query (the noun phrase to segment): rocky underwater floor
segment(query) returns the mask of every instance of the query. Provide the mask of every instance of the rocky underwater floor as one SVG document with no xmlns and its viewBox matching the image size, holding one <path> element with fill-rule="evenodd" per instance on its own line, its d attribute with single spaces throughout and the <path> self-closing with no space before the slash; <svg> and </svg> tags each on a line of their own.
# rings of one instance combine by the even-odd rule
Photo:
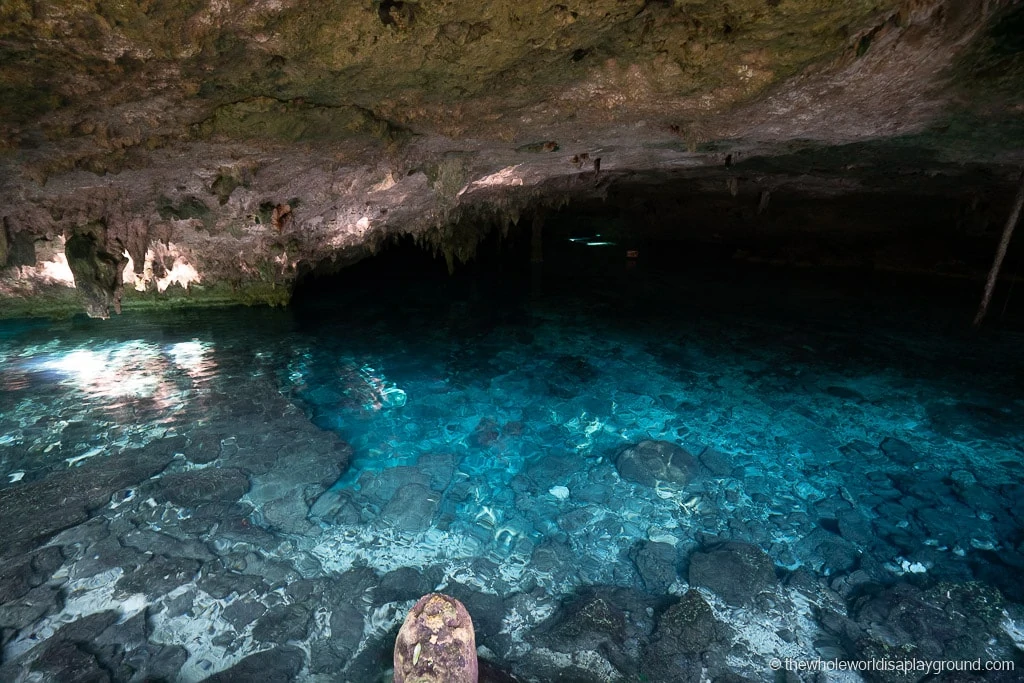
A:
<svg viewBox="0 0 1024 683">
<path fill-rule="evenodd" d="M 964 318 L 882 282 L 876 295 L 798 275 L 779 292 L 757 276 L 688 279 L 625 271 L 612 280 L 590 280 L 586 273 L 500 296 L 483 285 L 433 284 L 384 292 L 351 282 L 313 305 L 285 311 L 239 309 L 126 315 L 111 321 L 0 321 L 0 681 L 387 681 L 396 630 L 417 598 L 436 589 L 462 600 L 474 619 L 484 681 L 918 681 L 936 673 L 906 662 L 977 661 L 983 670 L 945 672 L 928 681 L 1021 681 L 1024 657 L 1024 335 L 1010 327 L 980 335 L 958 334 Z M 790 671 L 818 660 L 891 670 Z"/>
</svg>

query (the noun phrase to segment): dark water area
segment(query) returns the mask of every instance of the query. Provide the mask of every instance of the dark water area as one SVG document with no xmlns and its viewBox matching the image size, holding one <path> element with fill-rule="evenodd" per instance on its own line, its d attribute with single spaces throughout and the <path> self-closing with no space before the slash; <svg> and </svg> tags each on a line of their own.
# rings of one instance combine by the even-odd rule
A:
<svg viewBox="0 0 1024 683">
<path fill-rule="evenodd" d="M 526 244 L 504 244 L 450 276 L 443 263 L 405 245 L 329 277 L 306 279 L 289 310 L 235 309 L 128 314 L 109 321 L 0 321 L 0 638 L 0 680 L 66 680 L 70 671 L 98 671 L 115 680 L 258 680 L 389 681 L 390 651 L 404 614 L 419 596 L 437 589 L 463 600 L 473 617 L 488 680 L 775 680 L 770 661 L 1015 660 L 1024 644 L 1024 317 L 1020 298 L 996 299 L 987 329 L 969 331 L 981 283 L 852 271 L 823 273 L 740 264 L 711 248 L 644 245 L 637 259 L 625 259 L 622 248 L 576 242 L 550 247 L 543 265 L 529 265 Z M 800 680 L 923 680 L 862 670 Z M 1010 672 L 981 672 L 976 680 L 1016 680 Z"/>
</svg>

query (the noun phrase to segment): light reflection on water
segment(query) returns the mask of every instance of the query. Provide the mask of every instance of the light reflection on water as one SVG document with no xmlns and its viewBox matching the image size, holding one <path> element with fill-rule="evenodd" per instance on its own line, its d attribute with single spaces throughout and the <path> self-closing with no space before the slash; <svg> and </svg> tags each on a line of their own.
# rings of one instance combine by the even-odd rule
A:
<svg viewBox="0 0 1024 683">
<path fill-rule="evenodd" d="M 220 372 L 215 343 L 197 337 L 165 343 L 156 334 L 147 339 L 135 336 L 119 340 L 85 337 L 72 328 L 54 339 L 40 342 L 32 332 L 22 337 L 12 333 L 0 342 L 0 467 L 9 484 L 33 480 L 56 468 L 76 466 L 95 457 L 114 455 L 128 448 L 136 448 L 181 429 L 195 420 L 194 415 L 208 404 L 207 393 Z M 144 324 L 136 334 L 149 332 Z"/>
<path fill-rule="evenodd" d="M 14 360 L 9 359 L 0 368 L 0 386 L 5 391 L 19 391 L 41 382 L 49 382 L 81 395 L 82 399 L 96 402 L 98 406 L 120 407 L 142 399 L 155 410 L 167 410 L 177 405 L 184 396 L 197 390 L 216 374 L 217 366 L 212 343 L 195 340 L 162 346 L 141 340 L 113 343 L 95 343 L 90 340 L 86 346 L 71 346 L 58 342 L 40 354 L 27 348 Z M 191 381 L 181 382 L 182 373 Z"/>
</svg>

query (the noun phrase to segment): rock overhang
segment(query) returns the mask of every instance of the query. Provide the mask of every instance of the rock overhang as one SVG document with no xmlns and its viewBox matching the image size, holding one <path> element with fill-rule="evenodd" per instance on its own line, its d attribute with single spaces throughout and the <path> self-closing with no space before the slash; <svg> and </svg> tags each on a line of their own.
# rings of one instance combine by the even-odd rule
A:
<svg viewBox="0 0 1024 683">
<path fill-rule="evenodd" d="M 676 1 L 557 3 L 299 2 L 9 3 L 4 10 L 1 122 L 4 267 L 0 283 L 8 314 L 80 307 L 83 288 L 69 289 L 65 244 L 91 234 L 98 262 L 123 264 L 122 282 L 87 296 L 91 314 L 104 315 L 124 290 L 125 305 L 235 301 L 284 302 L 297 275 L 313 264 L 351 264 L 396 235 L 412 235 L 454 262 L 470 258 L 483 234 L 540 208 L 625 194 L 693 192 L 711 197 L 792 193 L 825 201 L 853 195 L 1005 195 L 1024 156 L 1024 60 L 1015 30 L 1024 13 L 1012 2 L 806 2 L 795 0 L 720 3 Z"/>
</svg>

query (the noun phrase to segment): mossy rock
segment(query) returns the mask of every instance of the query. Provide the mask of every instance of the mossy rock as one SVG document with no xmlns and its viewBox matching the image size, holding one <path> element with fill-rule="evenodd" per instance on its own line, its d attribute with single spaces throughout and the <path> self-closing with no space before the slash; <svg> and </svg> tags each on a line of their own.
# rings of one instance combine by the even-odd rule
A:
<svg viewBox="0 0 1024 683">
<path fill-rule="evenodd" d="M 268 306 L 276 307 L 288 305 L 291 297 L 291 288 L 289 284 L 259 282 L 237 283 L 219 282 L 211 285 L 193 284 L 187 290 L 180 287 L 172 287 L 161 293 L 153 291 L 139 292 L 132 289 L 125 289 L 121 303 L 123 312 L 157 311 L 187 308 L 239 306 Z M 84 300 L 81 292 L 77 289 L 60 285 L 41 287 L 27 296 L 6 297 L 0 307 L 0 319 L 29 318 L 44 318 L 61 319 L 81 315 L 84 311 Z"/>
<path fill-rule="evenodd" d="M 366 136 L 390 143 L 402 142 L 409 137 L 409 132 L 361 107 L 349 105 L 334 106 L 310 103 L 300 99 L 282 101 L 267 97 L 256 97 L 219 106 L 207 120 L 197 125 L 195 131 L 200 138 L 223 137 L 234 139 L 261 140 L 292 143 L 341 141 L 357 136 Z"/>
<path fill-rule="evenodd" d="M 221 172 L 216 178 L 211 186 L 211 190 L 218 198 L 220 205 L 225 205 L 236 188 L 243 185 L 242 181 L 235 175 L 231 173 Z"/>
<path fill-rule="evenodd" d="M 166 196 L 161 196 L 157 203 L 157 211 L 161 218 L 168 220 L 174 219 L 179 220 L 199 219 L 205 223 L 211 219 L 213 213 L 206 204 L 197 198 L 193 197 L 188 197 L 176 204 Z"/>
</svg>

